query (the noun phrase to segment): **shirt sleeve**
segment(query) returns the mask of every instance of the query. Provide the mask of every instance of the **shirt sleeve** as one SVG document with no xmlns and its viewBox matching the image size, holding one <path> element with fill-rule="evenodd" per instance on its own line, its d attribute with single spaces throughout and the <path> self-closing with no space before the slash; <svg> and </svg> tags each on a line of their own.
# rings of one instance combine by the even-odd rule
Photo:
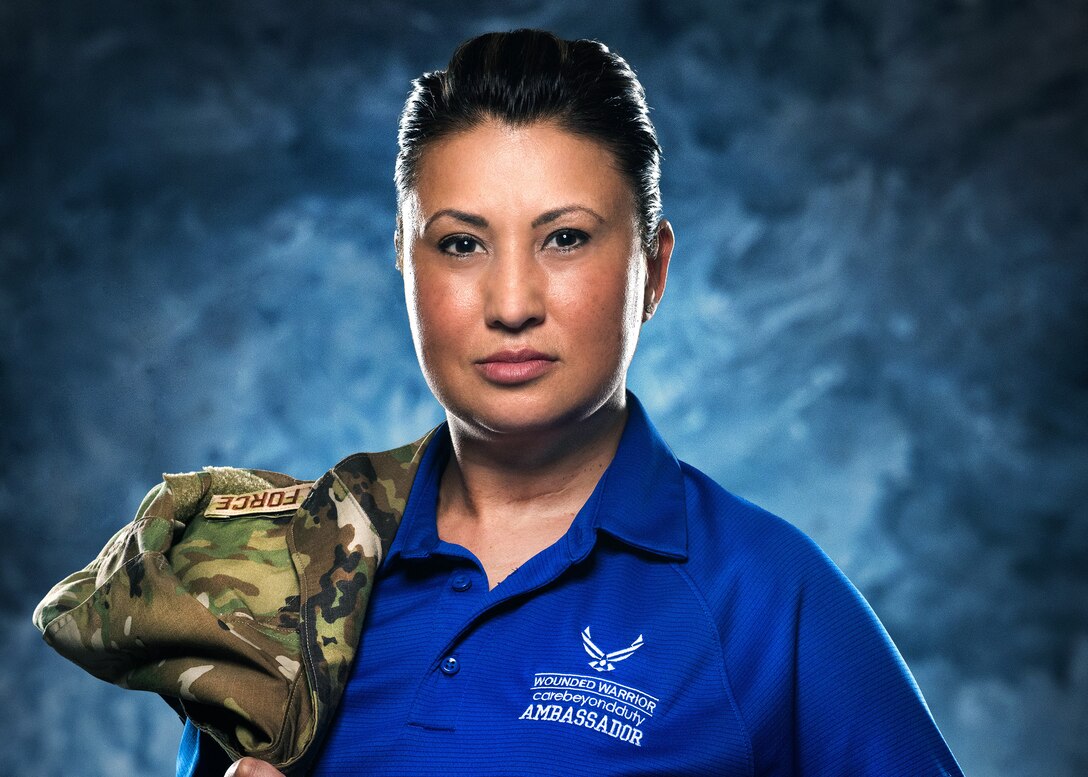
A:
<svg viewBox="0 0 1088 777">
<path fill-rule="evenodd" d="M 176 777 L 222 777 L 232 762 L 226 754 L 210 737 L 199 730 L 190 720 L 186 720 L 179 748 L 176 765 Z"/>
<path fill-rule="evenodd" d="M 793 735 L 797 775 L 899 775 L 917 777 L 952 775 L 962 777 L 962 773 L 939 731 L 914 680 L 896 647 L 864 598 L 822 551 L 816 551 L 797 592 L 794 634 Z"/>
<path fill-rule="evenodd" d="M 819 547 L 795 527 L 768 514 L 750 513 L 745 520 L 731 522 L 742 540 L 729 548 L 724 562 L 721 634 L 730 686 L 749 732 L 755 775 L 934 777 L 962 775 L 903 659 L 867 602 Z"/>
</svg>

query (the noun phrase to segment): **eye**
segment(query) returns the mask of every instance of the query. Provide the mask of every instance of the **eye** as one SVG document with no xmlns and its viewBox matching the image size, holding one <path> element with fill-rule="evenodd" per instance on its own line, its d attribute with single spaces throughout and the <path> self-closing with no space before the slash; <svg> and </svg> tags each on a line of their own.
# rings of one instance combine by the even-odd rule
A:
<svg viewBox="0 0 1088 777">
<path fill-rule="evenodd" d="M 441 240 L 438 244 L 439 250 L 450 255 L 463 256 L 482 251 L 482 247 L 478 240 L 468 235 L 452 235 Z"/>
<path fill-rule="evenodd" d="M 570 251 L 589 241 L 589 236 L 585 233 L 579 230 L 566 228 L 559 230 L 551 234 L 544 243 L 545 248 L 551 246 L 561 251 Z"/>
</svg>

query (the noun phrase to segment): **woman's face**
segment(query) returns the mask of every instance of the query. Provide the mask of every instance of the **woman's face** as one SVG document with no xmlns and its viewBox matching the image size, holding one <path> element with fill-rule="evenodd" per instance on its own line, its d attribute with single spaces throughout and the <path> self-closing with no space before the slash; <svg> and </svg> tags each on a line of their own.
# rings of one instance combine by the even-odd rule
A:
<svg viewBox="0 0 1088 777">
<path fill-rule="evenodd" d="M 492 121 L 432 143 L 421 155 L 417 185 L 402 204 L 401 250 L 406 298 L 416 351 L 428 384 L 454 424 L 481 435 L 540 432 L 583 420 L 605 407 L 622 406 L 626 373 L 649 302 L 661 300 L 672 243 L 671 229 L 663 222 L 656 255 L 648 258 L 640 241 L 636 203 L 629 184 L 615 168 L 610 150 L 547 122 L 517 127 Z"/>
</svg>

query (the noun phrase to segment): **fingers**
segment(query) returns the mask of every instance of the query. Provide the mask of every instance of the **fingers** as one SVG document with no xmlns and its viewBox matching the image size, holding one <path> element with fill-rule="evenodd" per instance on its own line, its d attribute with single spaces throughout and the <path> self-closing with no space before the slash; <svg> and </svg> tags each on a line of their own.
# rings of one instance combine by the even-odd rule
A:
<svg viewBox="0 0 1088 777">
<path fill-rule="evenodd" d="M 279 771 L 268 763 L 249 757 L 245 757 L 233 763 L 224 775 L 224 777 L 284 777 L 283 773 Z"/>
</svg>

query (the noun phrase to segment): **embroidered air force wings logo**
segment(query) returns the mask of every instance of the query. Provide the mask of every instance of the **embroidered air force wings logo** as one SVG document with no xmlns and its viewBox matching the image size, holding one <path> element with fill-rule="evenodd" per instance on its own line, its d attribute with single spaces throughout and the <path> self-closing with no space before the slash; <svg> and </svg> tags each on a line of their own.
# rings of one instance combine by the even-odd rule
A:
<svg viewBox="0 0 1088 777">
<path fill-rule="evenodd" d="M 645 642 L 641 633 L 629 647 L 606 654 L 594 644 L 591 638 L 590 627 L 587 626 L 581 634 L 584 648 L 587 653 L 593 659 L 588 665 L 600 672 L 615 670 L 614 663 L 627 659 Z"/>
</svg>

